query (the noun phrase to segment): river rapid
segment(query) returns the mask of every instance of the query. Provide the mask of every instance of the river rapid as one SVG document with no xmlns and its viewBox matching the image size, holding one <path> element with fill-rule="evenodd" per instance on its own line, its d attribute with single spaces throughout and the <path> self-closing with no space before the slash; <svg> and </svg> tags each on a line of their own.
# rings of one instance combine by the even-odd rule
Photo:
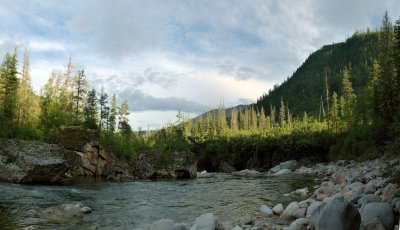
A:
<svg viewBox="0 0 400 230">
<path fill-rule="evenodd" d="M 283 196 L 297 189 L 307 187 L 311 188 L 314 184 L 313 178 L 302 175 L 293 174 L 278 176 L 270 176 L 266 174 L 258 177 L 239 177 L 228 174 L 211 174 L 211 177 L 188 180 L 153 181 L 149 180 L 125 182 L 115 182 L 88 180 L 77 181 L 69 185 L 60 186 L 38 185 L 24 185 L 5 183 L 0 183 L 0 229 L 19 229 L 29 226 L 33 226 L 39 229 L 147 229 L 152 222 L 164 218 L 172 219 L 176 222 L 191 226 L 196 217 L 209 212 L 214 213 L 225 226 L 238 224 L 240 217 L 247 215 L 258 216 L 258 211 L 262 203 L 272 207 L 278 203 L 286 204 L 296 198 Z M 52 220 L 31 215 L 32 210 L 40 211 L 54 205 L 75 203 L 79 202 L 94 209 L 92 213 L 80 215 L 65 219 Z"/>
</svg>

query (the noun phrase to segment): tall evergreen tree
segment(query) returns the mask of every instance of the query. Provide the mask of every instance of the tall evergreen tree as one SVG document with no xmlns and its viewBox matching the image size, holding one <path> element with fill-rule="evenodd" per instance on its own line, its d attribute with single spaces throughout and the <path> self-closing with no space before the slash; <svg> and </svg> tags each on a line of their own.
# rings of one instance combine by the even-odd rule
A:
<svg viewBox="0 0 400 230">
<path fill-rule="evenodd" d="M 282 97 L 281 96 L 281 100 L 279 114 L 280 123 L 281 127 L 284 127 L 285 126 L 286 118 L 286 114 L 285 105 Z"/>
<path fill-rule="evenodd" d="M 97 93 L 95 89 L 94 88 L 90 91 L 89 91 L 87 100 L 84 113 L 84 125 L 89 128 L 97 128 L 97 120 L 98 106 L 98 102 Z"/>
<path fill-rule="evenodd" d="M 87 96 L 88 84 L 84 70 L 78 70 L 74 80 L 75 82 L 74 86 L 75 86 L 74 98 L 75 104 L 75 118 L 77 122 L 81 122 L 83 110 L 84 110 L 86 100 Z"/>
<path fill-rule="evenodd" d="M 38 102 L 32 88 L 31 83 L 30 71 L 29 54 L 29 50 L 26 48 L 24 52 L 24 56 L 20 82 L 18 89 L 17 96 L 17 122 L 20 124 L 25 124 L 32 123 L 38 119 L 39 111 Z"/>
<path fill-rule="evenodd" d="M 110 112 L 109 119 L 109 131 L 112 133 L 116 131 L 117 125 L 116 127 L 117 112 L 116 97 L 115 92 L 112 97 Z"/>
<path fill-rule="evenodd" d="M 125 135 L 130 135 L 130 134 L 132 131 L 130 126 L 128 122 L 129 122 L 129 120 L 128 115 L 130 114 L 129 111 L 129 106 L 127 100 L 124 100 L 120 107 L 118 107 L 118 117 L 119 123 L 118 127 L 121 133 Z"/>
<path fill-rule="evenodd" d="M 237 131 L 238 129 L 238 112 L 236 108 L 233 108 L 231 112 L 230 127 L 232 131 Z"/>
<path fill-rule="evenodd" d="M 110 108 L 107 106 L 108 102 L 108 96 L 103 87 L 102 86 L 99 99 L 100 110 L 100 114 L 99 129 L 101 130 L 103 127 L 103 125 L 107 125 L 107 124 L 109 113 Z"/>
<path fill-rule="evenodd" d="M 379 115 L 382 120 L 387 123 L 394 121 L 395 110 L 394 112 L 395 104 L 395 89 L 393 61 L 392 56 L 393 58 L 393 27 L 387 12 L 386 12 L 383 18 L 380 33 L 380 45 L 379 56 L 380 72 L 380 76 L 378 80 L 378 98 L 380 107 Z"/>
<path fill-rule="evenodd" d="M 18 89 L 19 81 L 17 75 L 18 71 L 17 70 L 17 57 L 15 52 L 13 55 L 6 53 L 3 62 L 0 67 L 0 97 L 1 107 L 0 109 L 2 120 L 7 123 L 12 122 L 15 117 L 16 113 L 17 89 Z"/>
</svg>

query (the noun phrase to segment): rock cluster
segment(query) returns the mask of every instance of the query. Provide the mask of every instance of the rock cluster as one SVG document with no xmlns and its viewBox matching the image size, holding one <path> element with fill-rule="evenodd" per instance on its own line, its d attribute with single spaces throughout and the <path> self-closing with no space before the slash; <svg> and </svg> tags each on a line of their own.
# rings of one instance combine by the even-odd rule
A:
<svg viewBox="0 0 400 230">
<path fill-rule="evenodd" d="M 251 230 L 272 229 L 295 230 L 307 229 L 326 230 L 346 229 L 351 230 L 356 229 L 371 230 L 398 229 L 397 223 L 399 217 L 400 203 L 400 190 L 396 184 L 391 184 L 384 176 L 388 163 L 379 160 L 358 163 L 351 161 L 339 161 L 326 164 L 318 164 L 310 168 L 301 167 L 296 170 L 290 166 L 297 167 L 296 163 L 285 162 L 275 167 L 270 173 L 275 174 L 280 171 L 287 169 L 294 173 L 317 175 L 316 181 L 320 181 L 319 185 L 314 186 L 314 192 L 308 190 L 308 188 L 298 189 L 292 192 L 298 198 L 303 196 L 303 200 L 290 202 L 286 207 L 280 203 L 271 208 L 263 204 L 259 209 L 260 218 L 254 218 L 250 216 L 244 216 L 237 222 L 237 226 L 222 226 L 214 215 L 210 214 L 197 218 L 196 222 L 202 220 L 207 224 L 202 225 L 197 223 L 191 228 L 187 226 L 179 229 L 225 229 L 240 230 L 247 229 Z M 244 170 L 232 174 L 242 176 L 256 176 L 260 174 L 255 171 Z M 393 167 L 400 169 L 400 165 L 388 164 Z M 172 227 L 165 229 L 178 229 Z"/>
</svg>

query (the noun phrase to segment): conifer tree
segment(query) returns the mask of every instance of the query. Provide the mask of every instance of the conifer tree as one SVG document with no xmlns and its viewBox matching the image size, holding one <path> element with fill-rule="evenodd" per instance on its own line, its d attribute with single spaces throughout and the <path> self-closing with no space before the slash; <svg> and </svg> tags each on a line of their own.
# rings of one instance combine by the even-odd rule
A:
<svg viewBox="0 0 400 230">
<path fill-rule="evenodd" d="M 17 106 L 16 104 L 17 112 L 17 120 L 19 124 L 28 124 L 28 123 L 32 124 L 38 117 L 39 113 L 38 102 L 32 88 L 31 83 L 30 71 L 29 54 L 29 50 L 25 47 L 23 63 L 20 82 L 18 89 L 17 98 Z"/>
<path fill-rule="evenodd" d="M 230 127 L 232 131 L 237 131 L 238 129 L 238 112 L 236 108 L 233 108 L 231 112 Z"/>
<path fill-rule="evenodd" d="M 285 126 L 286 118 L 286 113 L 285 106 L 282 96 L 281 99 L 280 106 L 279 115 L 280 123 L 281 127 L 284 127 Z"/>
<path fill-rule="evenodd" d="M 100 113 L 99 129 L 101 130 L 104 126 L 105 124 L 107 127 L 109 112 L 110 108 L 107 106 L 108 102 L 108 96 L 103 87 L 102 86 L 99 99 Z"/>
<path fill-rule="evenodd" d="M 82 119 L 82 115 L 85 105 L 87 97 L 88 84 L 84 70 L 78 70 L 78 71 L 74 79 L 75 83 L 74 84 L 75 88 L 74 90 L 75 118 L 78 123 L 80 123 Z"/>
<path fill-rule="evenodd" d="M 262 105 L 260 113 L 258 115 L 258 128 L 262 130 L 266 129 L 266 120 L 264 107 Z"/>
<path fill-rule="evenodd" d="M 379 108 L 380 108 L 379 115 L 384 122 L 387 123 L 394 121 L 395 110 L 394 112 L 395 104 L 395 84 L 394 79 L 393 56 L 393 27 L 390 20 L 387 11 L 383 18 L 380 33 L 380 47 L 379 53 L 380 75 L 378 79 L 378 86 Z"/>
<path fill-rule="evenodd" d="M 16 52 L 12 55 L 7 52 L 4 58 L 3 62 L 0 67 L 0 101 L 1 105 L 0 109 L 2 120 L 7 123 L 12 122 L 15 117 L 16 113 L 17 89 L 18 89 L 19 81 L 17 75 L 18 71 L 17 70 L 17 59 Z"/>
<path fill-rule="evenodd" d="M 119 125 L 118 125 L 120 132 L 124 135 L 130 135 L 130 134 L 132 131 L 130 126 L 128 122 L 129 122 L 128 114 L 129 116 L 130 112 L 129 114 L 129 108 L 127 100 L 124 100 L 120 107 L 118 109 L 118 115 Z"/>
<path fill-rule="evenodd" d="M 109 119 L 108 124 L 109 122 L 109 132 L 113 133 L 114 132 L 116 131 L 117 125 L 116 127 L 117 112 L 116 97 L 115 92 L 112 97 L 110 112 Z"/>
<path fill-rule="evenodd" d="M 84 125 L 89 128 L 93 128 L 93 129 L 98 127 L 97 124 L 98 102 L 97 93 L 95 89 L 94 88 L 90 91 L 89 91 L 87 100 L 84 113 Z"/>
</svg>

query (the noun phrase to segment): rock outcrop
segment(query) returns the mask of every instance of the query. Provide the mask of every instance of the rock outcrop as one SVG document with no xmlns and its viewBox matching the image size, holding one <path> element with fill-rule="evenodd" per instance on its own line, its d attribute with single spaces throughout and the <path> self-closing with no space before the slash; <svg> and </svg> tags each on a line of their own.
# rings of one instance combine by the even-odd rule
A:
<svg viewBox="0 0 400 230">
<path fill-rule="evenodd" d="M 65 157 L 73 167 L 68 172 L 72 177 L 77 176 L 102 177 L 113 179 L 133 179 L 133 169 L 131 161 L 119 157 L 112 153 L 100 148 L 100 136 L 98 130 L 88 129 L 78 126 L 62 126 L 56 130 L 54 137 L 54 142 L 64 147 L 65 149 Z"/>
<path fill-rule="evenodd" d="M 139 178 L 149 178 L 153 179 L 162 178 L 175 178 L 182 179 L 195 178 L 197 175 L 197 162 L 195 154 L 189 151 L 183 150 L 176 150 L 162 151 L 155 149 L 150 150 L 139 153 L 137 158 L 135 162 L 135 175 Z"/>
<path fill-rule="evenodd" d="M 65 152 L 63 148 L 58 145 L 42 143 L 34 141 L 24 141 L 9 139 L 0 139 L 0 180 L 15 183 L 63 183 L 67 178 L 65 174 L 72 167 L 65 158 Z"/>
</svg>

